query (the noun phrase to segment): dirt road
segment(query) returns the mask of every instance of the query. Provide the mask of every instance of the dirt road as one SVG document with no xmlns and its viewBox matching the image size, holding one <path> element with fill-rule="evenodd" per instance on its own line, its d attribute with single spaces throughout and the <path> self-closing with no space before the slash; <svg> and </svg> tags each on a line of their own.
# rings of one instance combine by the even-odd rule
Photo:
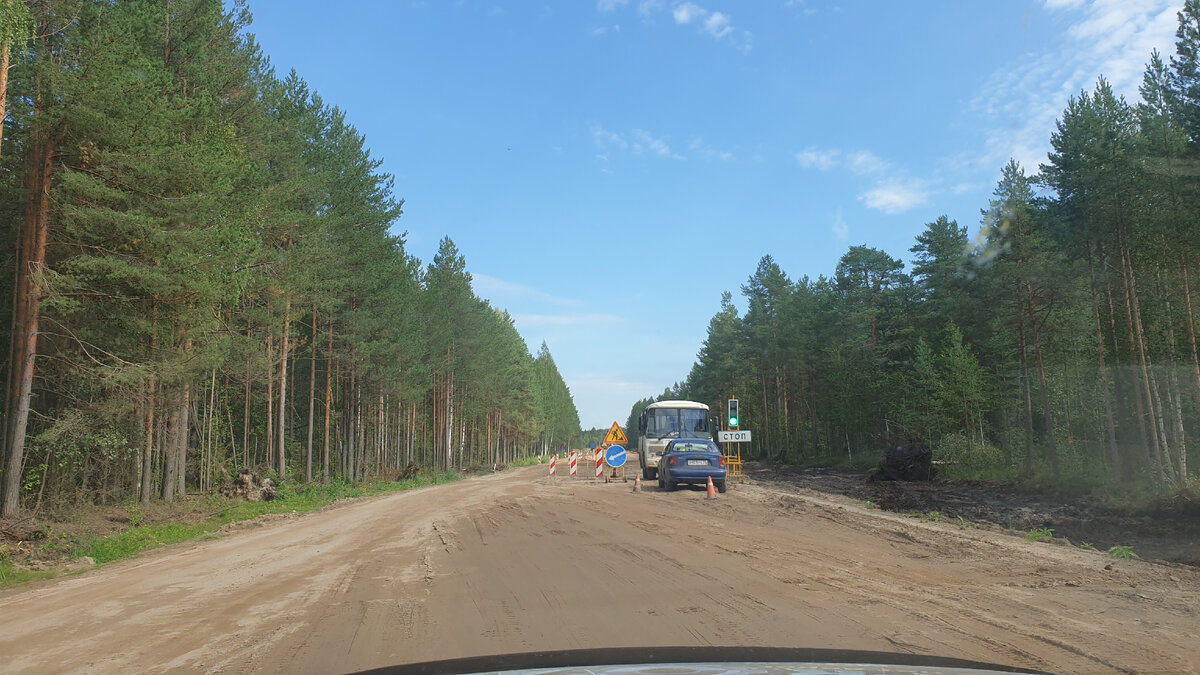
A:
<svg viewBox="0 0 1200 675">
<path fill-rule="evenodd" d="M 1200 668 L 1200 569 L 1111 559 L 1100 553 L 1024 540 L 1010 535 L 889 515 L 844 498 L 779 492 L 761 485 L 736 485 L 715 501 L 706 501 L 702 490 L 632 494 L 628 485 L 548 478 L 539 466 L 369 500 L 344 503 L 320 512 L 248 525 L 215 540 L 177 547 L 93 571 L 0 595 L 0 670 L 7 672 L 341 672 L 406 662 L 533 650 L 623 646 L 736 645 L 823 647 L 926 653 L 1065 672 L 1197 672 Z"/>
</svg>

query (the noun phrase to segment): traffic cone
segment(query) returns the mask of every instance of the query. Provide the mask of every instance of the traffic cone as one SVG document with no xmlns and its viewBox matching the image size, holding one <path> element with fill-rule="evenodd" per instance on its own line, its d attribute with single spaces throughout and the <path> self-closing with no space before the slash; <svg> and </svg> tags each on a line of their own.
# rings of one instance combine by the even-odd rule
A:
<svg viewBox="0 0 1200 675">
<path fill-rule="evenodd" d="M 717 497 L 715 488 L 710 475 L 707 480 L 707 494 L 706 499 L 716 499 Z"/>
<path fill-rule="evenodd" d="M 641 473 L 639 472 L 635 477 L 635 482 L 632 491 L 634 493 L 641 493 Z"/>
</svg>

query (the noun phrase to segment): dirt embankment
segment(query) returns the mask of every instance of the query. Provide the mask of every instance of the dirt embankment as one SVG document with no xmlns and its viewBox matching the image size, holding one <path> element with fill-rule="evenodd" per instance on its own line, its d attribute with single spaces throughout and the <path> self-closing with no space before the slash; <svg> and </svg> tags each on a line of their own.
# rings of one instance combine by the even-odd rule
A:
<svg viewBox="0 0 1200 675">
<path fill-rule="evenodd" d="M 1076 499 L 980 482 L 871 482 L 868 472 L 821 468 L 813 469 L 755 466 L 747 471 L 756 481 L 786 489 L 797 488 L 847 496 L 889 511 L 928 517 L 931 513 L 956 522 L 960 518 L 971 523 L 1024 533 L 1036 529 L 1050 529 L 1057 540 L 1079 546 L 1090 545 L 1103 551 L 1115 546 L 1130 546 L 1140 558 L 1200 566 L 1200 501 L 1178 497 L 1166 498 L 1135 508 L 1094 499 Z"/>
</svg>

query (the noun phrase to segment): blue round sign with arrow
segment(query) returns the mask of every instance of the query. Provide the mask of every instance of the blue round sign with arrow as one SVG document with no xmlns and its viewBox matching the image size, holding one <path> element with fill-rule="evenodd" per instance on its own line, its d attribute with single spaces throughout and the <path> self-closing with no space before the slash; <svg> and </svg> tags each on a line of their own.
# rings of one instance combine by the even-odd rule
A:
<svg viewBox="0 0 1200 675">
<path fill-rule="evenodd" d="M 606 463 L 611 467 L 615 468 L 623 466 L 627 460 L 627 454 L 625 448 L 621 446 L 616 445 L 607 447 L 605 454 Z"/>
</svg>

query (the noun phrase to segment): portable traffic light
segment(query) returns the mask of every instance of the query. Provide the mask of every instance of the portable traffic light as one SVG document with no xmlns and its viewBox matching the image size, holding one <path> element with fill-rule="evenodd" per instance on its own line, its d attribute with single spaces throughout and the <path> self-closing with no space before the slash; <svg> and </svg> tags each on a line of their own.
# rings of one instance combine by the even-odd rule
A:
<svg viewBox="0 0 1200 675">
<path fill-rule="evenodd" d="M 728 399 L 728 426 L 736 429 L 739 425 L 738 403 L 738 399 Z"/>
</svg>

